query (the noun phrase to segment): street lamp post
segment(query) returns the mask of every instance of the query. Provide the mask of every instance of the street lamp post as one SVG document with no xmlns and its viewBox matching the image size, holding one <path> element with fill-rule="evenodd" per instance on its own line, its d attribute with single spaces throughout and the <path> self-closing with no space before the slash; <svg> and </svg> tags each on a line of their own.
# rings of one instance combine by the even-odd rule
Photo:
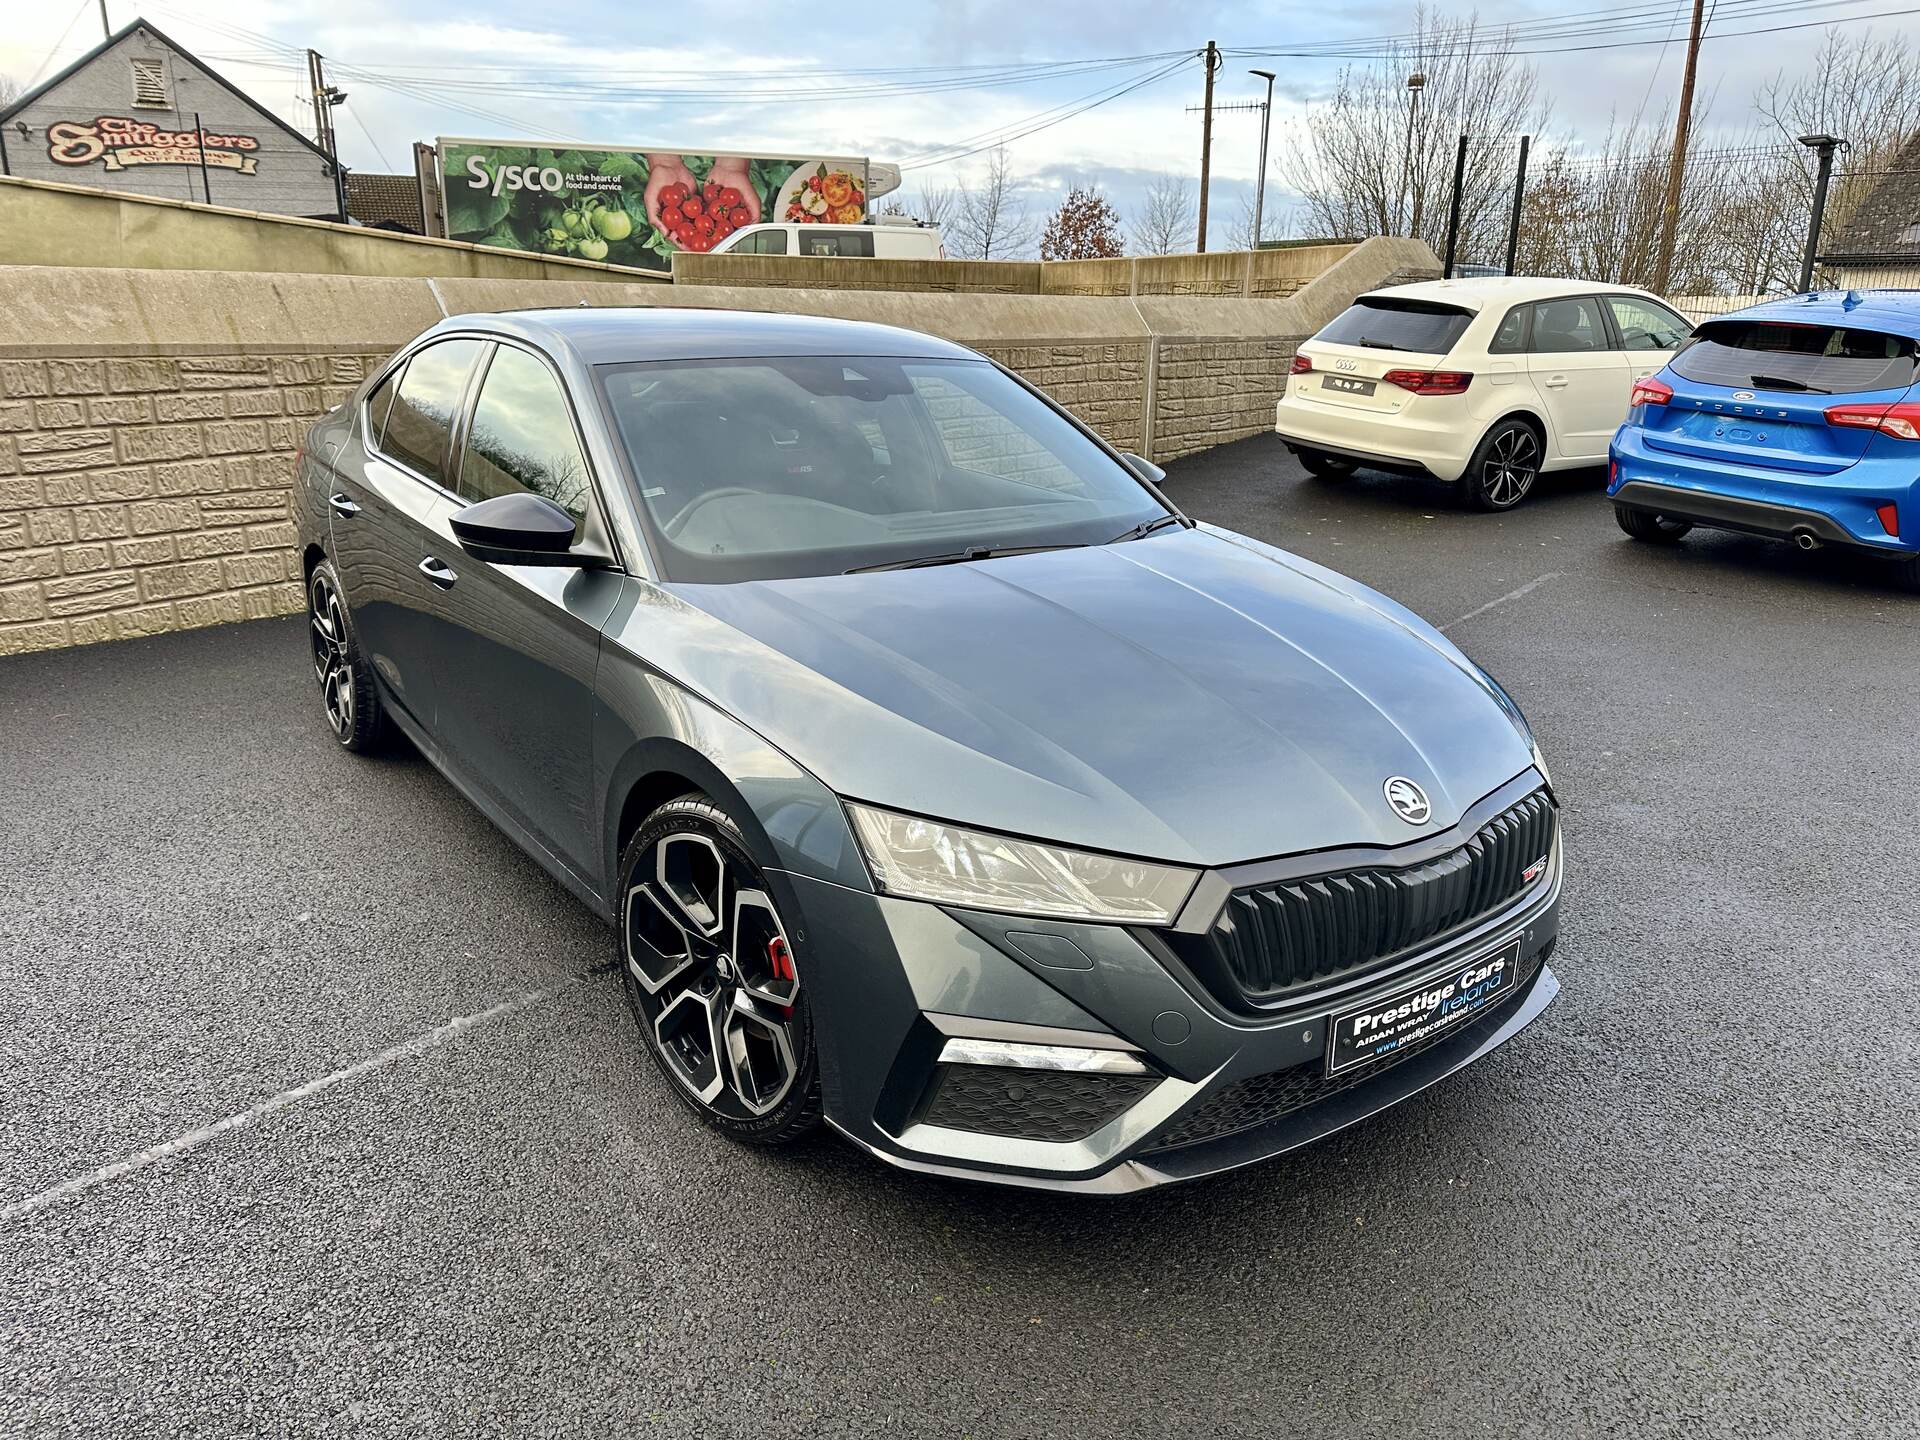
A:
<svg viewBox="0 0 1920 1440">
<path fill-rule="evenodd" d="M 1407 218 L 1405 211 L 1411 168 L 1411 157 L 1418 101 L 1426 83 L 1426 76 L 1421 72 L 1416 72 L 1407 77 L 1406 88 L 1409 94 L 1409 109 L 1401 179 L 1396 204 L 1394 229 L 1397 234 Z"/>
<path fill-rule="evenodd" d="M 1248 72 L 1263 78 L 1267 81 L 1266 98 L 1262 106 L 1263 119 L 1257 178 L 1254 235 L 1254 248 L 1259 249 L 1264 234 L 1263 223 L 1264 190 L 1267 172 L 1267 160 L 1271 113 L 1272 90 L 1276 77 L 1274 72 L 1254 69 Z"/>
</svg>

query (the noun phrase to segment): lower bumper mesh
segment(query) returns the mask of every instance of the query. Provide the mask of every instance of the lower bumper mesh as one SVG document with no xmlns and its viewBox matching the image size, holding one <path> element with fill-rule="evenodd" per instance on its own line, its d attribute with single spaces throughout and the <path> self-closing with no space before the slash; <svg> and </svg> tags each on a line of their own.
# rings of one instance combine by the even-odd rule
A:
<svg viewBox="0 0 1920 1440">
<path fill-rule="evenodd" d="M 1436 1045 L 1480 1034 L 1502 1022 L 1552 954 L 1551 942 L 1528 961 L 1528 967 L 1513 992 L 1475 1018 L 1445 1030 L 1380 1061 L 1328 1077 L 1321 1059 L 1229 1084 L 1183 1114 L 1149 1148 L 1149 1153 L 1206 1142 L 1260 1126 L 1312 1105 L 1376 1077 Z"/>
<path fill-rule="evenodd" d="M 1138 1102 L 1157 1082 L 1158 1077 L 959 1064 L 939 1064 L 935 1070 L 918 1117 L 920 1123 L 992 1135 L 1046 1141 L 1071 1141 L 1085 1138 Z"/>
</svg>

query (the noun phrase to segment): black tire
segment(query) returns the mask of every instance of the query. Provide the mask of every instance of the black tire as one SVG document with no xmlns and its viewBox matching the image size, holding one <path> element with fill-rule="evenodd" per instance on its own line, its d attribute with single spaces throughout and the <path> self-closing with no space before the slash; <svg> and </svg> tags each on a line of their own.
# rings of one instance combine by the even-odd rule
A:
<svg viewBox="0 0 1920 1440">
<path fill-rule="evenodd" d="M 1613 507 L 1619 527 L 1628 535 L 1637 540 L 1657 544 L 1675 544 L 1694 528 L 1691 522 L 1665 517 L 1654 512 L 1617 505 Z"/>
<path fill-rule="evenodd" d="M 791 1143 L 820 1123 L 820 1091 L 811 1010 L 811 987 L 804 985 L 776 903 L 733 818 L 703 796 L 689 795 L 663 803 L 644 820 L 621 856 L 616 948 L 625 990 L 643 1041 L 671 1091 L 708 1125 L 739 1143 L 770 1147 Z M 711 852 L 714 864 L 709 881 L 703 852 Z M 739 1044 L 734 1064 L 722 1049 Z M 684 961 L 667 945 L 685 945 Z M 773 941 L 784 951 L 784 974 Z"/>
<path fill-rule="evenodd" d="M 1545 453 L 1542 438 L 1529 422 L 1510 417 L 1491 427 L 1476 449 L 1461 480 L 1466 496 L 1479 508 L 1489 511 L 1505 511 L 1524 501 L 1538 477 Z"/>
<path fill-rule="evenodd" d="M 325 718 L 337 741 L 348 751 L 364 754 L 382 749 L 389 738 L 388 723 L 370 667 L 359 641 L 339 578 L 331 562 L 322 559 L 308 576 L 309 638 L 314 671 L 321 693 Z"/>
<path fill-rule="evenodd" d="M 1920 593 L 1920 554 L 1893 563 L 1892 567 L 1896 583 L 1911 591 Z"/>
<path fill-rule="evenodd" d="M 1325 480 L 1336 480 L 1350 478 L 1358 468 L 1356 463 L 1346 457 L 1307 447 L 1299 447 L 1294 450 L 1294 454 L 1304 469 L 1313 477 Z"/>
</svg>

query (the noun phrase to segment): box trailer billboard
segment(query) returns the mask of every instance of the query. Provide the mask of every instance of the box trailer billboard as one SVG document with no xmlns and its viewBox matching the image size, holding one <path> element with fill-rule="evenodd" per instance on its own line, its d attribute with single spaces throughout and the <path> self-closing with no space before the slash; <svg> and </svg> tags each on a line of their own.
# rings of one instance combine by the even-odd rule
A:
<svg viewBox="0 0 1920 1440">
<path fill-rule="evenodd" d="M 743 225 L 764 222 L 853 224 L 865 222 L 876 183 L 882 194 L 899 185 L 898 169 L 854 157 L 714 154 L 645 147 L 571 147 L 557 143 L 440 138 L 437 145 L 447 238 L 484 245 L 665 271 L 679 249 L 704 253 Z"/>
</svg>

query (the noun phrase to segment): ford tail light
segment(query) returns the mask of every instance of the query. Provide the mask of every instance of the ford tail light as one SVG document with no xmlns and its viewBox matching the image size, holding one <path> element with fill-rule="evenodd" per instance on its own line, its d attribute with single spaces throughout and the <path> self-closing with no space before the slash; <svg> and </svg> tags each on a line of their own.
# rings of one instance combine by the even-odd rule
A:
<svg viewBox="0 0 1920 1440">
<path fill-rule="evenodd" d="M 1311 358 L 1303 354 L 1297 352 L 1292 358 L 1290 370 L 1291 374 L 1300 374 L 1312 372 L 1314 368 Z"/>
<path fill-rule="evenodd" d="M 1920 404 L 1905 402 L 1891 404 L 1843 405 L 1827 408 L 1823 413 L 1828 424 L 1838 427 L 1874 430 L 1901 440 L 1920 441 Z"/>
<path fill-rule="evenodd" d="M 1900 523 L 1897 505 L 1892 502 L 1878 507 L 1877 514 L 1881 524 L 1888 535 L 1897 538 L 1900 533 Z"/>
<path fill-rule="evenodd" d="M 1458 395 L 1466 391 L 1473 377 L 1470 372 L 1413 370 L 1396 369 L 1387 371 L 1381 378 L 1385 382 L 1397 386 L 1417 395 Z"/>
<path fill-rule="evenodd" d="M 1629 409 L 1635 408 L 1645 405 L 1665 405 L 1670 402 L 1673 396 L 1673 389 L 1664 382 L 1656 378 L 1650 377 L 1636 382 L 1630 394 Z"/>
</svg>

